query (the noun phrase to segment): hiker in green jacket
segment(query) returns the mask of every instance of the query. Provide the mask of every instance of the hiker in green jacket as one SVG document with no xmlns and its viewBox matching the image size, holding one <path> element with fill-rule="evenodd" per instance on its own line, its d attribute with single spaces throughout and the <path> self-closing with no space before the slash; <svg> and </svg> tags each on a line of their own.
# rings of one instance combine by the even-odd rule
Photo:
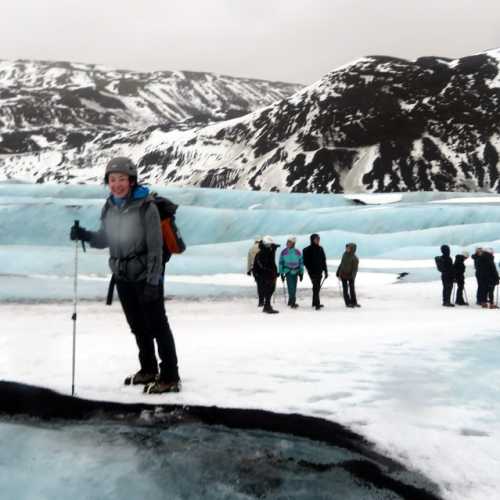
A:
<svg viewBox="0 0 500 500">
<path fill-rule="evenodd" d="M 344 300 L 347 308 L 361 307 L 357 302 L 355 290 L 355 279 L 357 274 L 359 263 L 359 258 L 355 255 L 357 247 L 356 243 L 348 243 L 336 273 L 336 275 L 342 282 Z"/>
</svg>

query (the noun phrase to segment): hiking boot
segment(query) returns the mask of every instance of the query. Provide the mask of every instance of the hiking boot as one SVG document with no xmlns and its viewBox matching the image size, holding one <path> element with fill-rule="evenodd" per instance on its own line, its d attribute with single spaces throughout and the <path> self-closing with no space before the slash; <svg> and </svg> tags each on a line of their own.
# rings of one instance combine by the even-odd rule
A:
<svg viewBox="0 0 500 500">
<path fill-rule="evenodd" d="M 494 304 L 490 304 L 489 307 L 491 309 L 498 309 L 498 306 Z"/>
<path fill-rule="evenodd" d="M 298 304 L 294 303 L 289 306 L 294 309 L 296 309 L 300 306 Z"/>
<path fill-rule="evenodd" d="M 259 301 L 258 306 L 259 308 L 264 306 L 264 301 Z"/>
<path fill-rule="evenodd" d="M 143 392 L 146 394 L 155 394 L 172 393 L 176 393 L 180 392 L 181 388 L 181 381 L 169 382 L 163 381 L 159 379 L 154 382 L 152 382 L 146 385 Z"/>
<path fill-rule="evenodd" d="M 263 312 L 265 313 L 272 314 L 276 314 L 280 312 L 272 308 L 272 306 L 264 306 Z"/>
<path fill-rule="evenodd" d="M 352 304 L 346 304 L 346 307 L 349 308 L 354 308 L 354 305 Z"/>
<path fill-rule="evenodd" d="M 321 310 L 321 306 L 320 305 L 316 305 L 315 308 L 315 310 Z"/>
<path fill-rule="evenodd" d="M 456 302 L 456 305 L 461 306 L 469 306 L 469 304 L 468 303 L 464 301 L 465 302 Z"/>
<path fill-rule="evenodd" d="M 357 303 L 353 304 L 352 303 L 352 307 L 356 308 L 360 308 L 361 306 Z"/>
<path fill-rule="evenodd" d="M 480 304 L 482 308 L 488 308 L 488 304 L 486 303 L 482 303 Z"/>
<path fill-rule="evenodd" d="M 455 307 L 453 304 L 449 303 L 443 303 L 443 307 Z"/>
<path fill-rule="evenodd" d="M 155 381 L 158 373 L 150 373 L 139 370 L 138 372 L 125 378 L 124 385 L 145 385 L 151 383 Z"/>
</svg>

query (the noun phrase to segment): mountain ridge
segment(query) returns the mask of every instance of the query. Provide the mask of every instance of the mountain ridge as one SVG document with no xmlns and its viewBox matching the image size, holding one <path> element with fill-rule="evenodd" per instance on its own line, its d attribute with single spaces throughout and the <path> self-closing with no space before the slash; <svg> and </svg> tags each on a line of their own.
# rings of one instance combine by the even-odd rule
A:
<svg viewBox="0 0 500 500">
<path fill-rule="evenodd" d="M 385 56 L 367 56 L 337 68 L 318 81 L 289 96 L 243 116 L 205 126 L 201 123 L 189 125 L 182 130 L 156 126 L 138 131 L 124 131 L 100 136 L 77 152 L 68 151 L 65 160 L 72 166 L 62 170 L 54 165 L 37 172 L 37 181 L 98 182 L 101 177 L 98 173 L 107 159 L 115 154 L 128 154 L 137 161 L 142 178 L 148 182 L 208 187 L 307 192 L 383 192 L 428 190 L 487 191 L 500 192 L 498 162 L 500 147 L 500 49 L 453 60 L 441 57 L 423 57 L 413 61 Z M 37 162 L 31 158 L 29 162 L 12 162 L 4 173 L 12 176 L 17 171 L 33 172 Z"/>
</svg>

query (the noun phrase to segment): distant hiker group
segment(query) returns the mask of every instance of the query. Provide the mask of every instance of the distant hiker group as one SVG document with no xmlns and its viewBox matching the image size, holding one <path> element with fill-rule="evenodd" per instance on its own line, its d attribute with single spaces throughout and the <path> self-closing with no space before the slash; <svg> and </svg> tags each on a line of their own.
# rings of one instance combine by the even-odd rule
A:
<svg viewBox="0 0 500 500">
<path fill-rule="evenodd" d="M 284 296 L 288 295 L 287 305 L 294 310 L 298 307 L 296 298 L 298 281 L 302 281 L 306 269 L 312 284 L 312 305 L 317 311 L 324 307 L 320 300 L 320 291 L 324 282 L 328 277 L 328 271 L 325 252 L 320 244 L 320 236 L 313 233 L 310 237 L 310 245 L 303 249 L 303 252 L 296 248 L 296 236 L 291 236 L 287 238 L 286 246 L 280 254 L 278 266 L 276 264 L 276 252 L 280 245 L 276 244 L 270 236 L 256 237 L 254 243 L 248 252 L 247 265 L 247 275 L 253 275 L 257 286 L 258 307 L 262 307 L 264 313 L 275 314 L 279 312 L 272 307 L 271 301 L 276 288 L 277 280 L 280 276 L 283 283 Z M 336 274 L 342 283 L 344 300 L 347 308 L 361 307 L 357 302 L 355 290 L 355 279 L 357 274 L 359 262 L 356 252 L 356 244 L 348 242 Z"/>
<path fill-rule="evenodd" d="M 454 263 L 450 255 L 450 249 L 448 245 L 441 245 L 441 256 L 435 257 L 436 267 L 441 274 L 442 284 L 442 304 L 444 307 L 465 306 L 469 305 L 467 294 L 465 287 L 465 262 L 469 256 L 467 251 L 457 254 Z M 477 280 L 476 303 L 483 308 L 498 309 L 498 288 L 497 295 L 495 302 L 495 289 L 499 284 L 499 276 L 494 259 L 494 252 L 492 248 L 487 248 L 477 247 L 475 253 L 470 257 L 474 260 L 475 274 Z M 455 286 L 456 282 L 456 291 L 453 298 L 452 296 Z"/>
</svg>

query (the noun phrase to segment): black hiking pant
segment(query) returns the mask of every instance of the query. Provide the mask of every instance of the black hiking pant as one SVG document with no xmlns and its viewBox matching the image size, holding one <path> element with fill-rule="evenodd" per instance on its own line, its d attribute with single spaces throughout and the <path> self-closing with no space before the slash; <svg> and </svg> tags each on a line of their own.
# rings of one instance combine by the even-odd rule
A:
<svg viewBox="0 0 500 500">
<path fill-rule="evenodd" d="M 145 282 L 130 283 L 121 281 L 117 281 L 116 285 L 119 298 L 128 323 L 132 332 L 135 336 L 139 354 L 140 369 L 147 373 L 158 373 L 158 365 L 155 350 L 155 340 L 160 360 L 160 380 L 167 382 L 177 382 L 179 379 L 176 350 L 174 341 L 164 306 L 163 285 L 160 285 L 161 291 L 160 297 L 156 300 L 151 302 L 144 302 L 144 292 Z"/>
<path fill-rule="evenodd" d="M 262 281 L 258 276 L 254 275 L 255 283 L 256 281 L 257 290 L 259 305 L 263 305 L 264 303 L 264 294 L 263 290 Z"/>
<path fill-rule="evenodd" d="M 492 297 L 494 289 L 492 291 L 491 289 L 491 285 L 486 281 L 482 280 L 478 280 L 478 291 L 477 296 L 479 305 L 480 304 L 484 304 L 488 302 L 493 303 L 493 297 Z"/>
<path fill-rule="evenodd" d="M 312 294 L 313 292 L 312 301 L 312 306 L 315 307 L 320 306 L 320 293 L 322 277 L 322 274 L 317 274 L 319 275 L 314 274 L 316 275 L 310 275 L 310 277 L 312 284 Z"/>
<path fill-rule="evenodd" d="M 357 305 L 357 300 L 356 296 L 355 289 L 354 279 L 346 279 L 342 278 L 342 284 L 344 301 L 346 306 L 353 305 Z"/>
<path fill-rule="evenodd" d="M 260 277 L 261 283 L 261 288 L 264 300 L 264 307 L 267 311 L 267 309 L 271 308 L 271 298 L 275 291 L 276 287 L 276 277 Z"/>
<path fill-rule="evenodd" d="M 442 282 L 443 288 L 442 293 L 443 305 L 446 304 L 450 304 L 451 302 L 451 296 L 453 288 L 453 279 L 443 278 L 442 276 Z"/>
<path fill-rule="evenodd" d="M 464 278 L 457 278 L 457 289 L 455 303 L 459 305 L 461 305 L 465 304 L 464 295 Z"/>
<path fill-rule="evenodd" d="M 488 301 L 492 306 L 495 302 L 494 297 L 496 285 L 490 285 L 488 288 L 488 292 L 487 297 L 488 297 Z"/>
</svg>

